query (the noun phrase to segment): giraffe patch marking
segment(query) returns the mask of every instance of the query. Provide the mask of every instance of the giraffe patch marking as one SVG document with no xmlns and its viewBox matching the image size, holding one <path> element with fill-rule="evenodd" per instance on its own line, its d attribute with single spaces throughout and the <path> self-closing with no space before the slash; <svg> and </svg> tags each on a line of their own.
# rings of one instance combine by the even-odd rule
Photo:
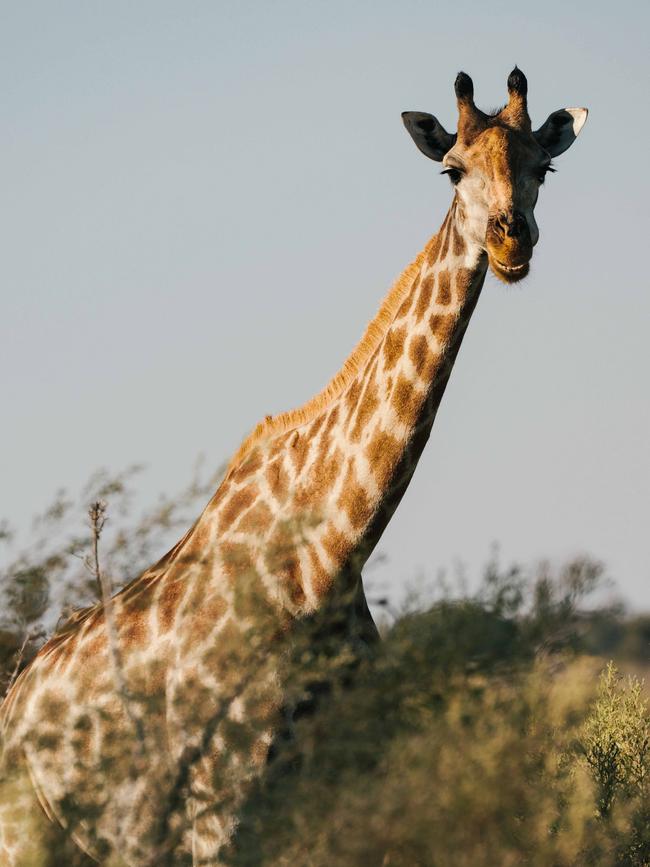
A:
<svg viewBox="0 0 650 867">
<path fill-rule="evenodd" d="M 323 565 L 314 546 L 310 545 L 307 550 L 311 571 L 312 586 L 316 595 L 320 597 L 324 596 L 329 590 L 332 585 L 333 578 L 328 571 Z"/>
<path fill-rule="evenodd" d="M 254 569 L 254 563 L 251 551 L 247 544 L 239 542 L 225 542 L 220 545 L 220 550 L 224 570 L 228 577 L 233 581 L 241 576 L 250 574 Z"/>
<path fill-rule="evenodd" d="M 455 256 L 461 256 L 465 251 L 466 247 L 465 242 L 456 224 L 454 224 L 453 229 L 453 251 Z"/>
<path fill-rule="evenodd" d="M 378 389 L 374 381 L 370 380 L 367 384 L 362 398 L 358 406 L 355 423 L 350 433 L 350 437 L 353 442 L 359 442 L 364 429 L 379 405 Z"/>
<path fill-rule="evenodd" d="M 407 332 L 406 326 L 400 326 L 402 327 L 389 329 L 384 342 L 383 350 L 385 371 L 389 371 L 394 367 L 401 356 L 402 355 Z"/>
<path fill-rule="evenodd" d="M 240 513 L 252 505 L 259 495 L 259 490 L 256 484 L 251 484 L 246 487 L 233 493 L 231 497 L 225 504 L 222 509 L 219 522 L 219 532 L 222 534 L 229 530 Z"/>
<path fill-rule="evenodd" d="M 431 266 L 435 264 L 438 261 L 439 257 L 441 243 L 440 240 L 440 233 L 435 235 L 430 244 L 427 257 L 428 264 Z"/>
<path fill-rule="evenodd" d="M 442 245 L 440 253 L 440 260 L 443 261 L 446 259 L 448 252 L 450 237 L 449 213 L 442 230 L 443 234 Z"/>
<path fill-rule="evenodd" d="M 266 473 L 266 479 L 273 494 L 277 501 L 285 501 L 288 492 L 289 482 L 288 474 L 283 465 L 282 457 L 280 456 L 269 463 Z"/>
<path fill-rule="evenodd" d="M 399 440 L 389 432 L 377 429 L 374 433 L 366 450 L 366 455 L 375 476 L 378 486 L 383 489 L 388 485 L 401 455 L 402 448 Z"/>
<path fill-rule="evenodd" d="M 436 358 L 429 348 L 429 344 L 426 336 L 420 334 L 412 337 L 409 346 L 409 357 L 417 373 L 418 377 L 427 381 L 431 380 L 435 366 Z"/>
<path fill-rule="evenodd" d="M 348 468 L 341 493 L 338 500 L 338 504 L 347 514 L 353 529 L 360 530 L 372 516 L 372 505 L 364 488 L 358 481 L 352 462 Z"/>
<path fill-rule="evenodd" d="M 403 424 L 410 425 L 414 423 L 417 418 L 421 407 L 423 396 L 415 391 L 413 383 L 406 377 L 402 374 L 400 374 L 392 394 L 392 406 L 398 418 Z"/>
<path fill-rule="evenodd" d="M 237 532 L 246 532 L 264 534 L 269 528 L 273 520 L 273 516 L 269 507 L 264 501 L 260 500 L 242 516 L 236 526 Z"/>
<path fill-rule="evenodd" d="M 355 379 L 351 384 L 346 394 L 345 399 L 346 406 L 351 410 L 356 406 L 360 395 L 362 386 L 359 379 Z"/>
<path fill-rule="evenodd" d="M 244 459 L 241 465 L 237 468 L 233 474 L 233 479 L 238 482 L 240 482 L 260 469 L 262 465 L 262 458 L 261 451 L 258 446 L 252 450 Z"/>
<path fill-rule="evenodd" d="M 452 299 L 451 290 L 450 274 L 448 270 L 442 270 L 438 276 L 438 290 L 436 298 L 436 304 L 445 306 L 451 304 Z"/>
<path fill-rule="evenodd" d="M 311 445 L 311 439 L 306 436 L 300 436 L 296 431 L 296 437 L 292 443 L 290 452 L 296 473 L 299 474 L 304 467 Z"/>
<path fill-rule="evenodd" d="M 326 552 L 334 562 L 335 566 L 334 571 L 342 567 L 349 553 L 351 545 L 347 537 L 333 525 L 329 525 L 322 535 L 322 545 Z"/>
<path fill-rule="evenodd" d="M 178 607 L 185 593 L 185 582 L 177 579 L 168 582 L 162 586 L 158 600 L 158 621 L 161 632 L 167 632 L 173 625 Z"/>
<path fill-rule="evenodd" d="M 434 282 L 434 276 L 430 275 L 422 281 L 419 294 L 415 308 L 415 316 L 416 324 L 420 322 L 429 308 L 430 306 Z"/>
<path fill-rule="evenodd" d="M 430 327 L 432 332 L 438 340 L 441 346 L 447 346 L 456 329 L 457 319 L 453 314 L 433 314 L 430 318 Z"/>
</svg>

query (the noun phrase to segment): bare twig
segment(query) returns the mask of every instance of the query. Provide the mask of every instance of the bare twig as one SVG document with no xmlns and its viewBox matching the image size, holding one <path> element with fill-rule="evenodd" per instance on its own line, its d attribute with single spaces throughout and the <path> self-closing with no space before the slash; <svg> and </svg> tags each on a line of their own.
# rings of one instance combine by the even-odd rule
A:
<svg viewBox="0 0 650 867">
<path fill-rule="evenodd" d="M 92 503 L 89 508 L 89 515 L 92 534 L 92 546 L 93 558 L 90 566 L 98 586 L 104 611 L 108 643 L 116 690 L 122 701 L 126 713 L 136 733 L 141 758 L 145 758 L 146 750 L 145 736 L 141 718 L 133 711 L 131 696 L 124 676 L 112 601 L 112 586 L 110 578 L 101 568 L 99 553 L 99 543 L 107 518 L 107 505 L 105 501 L 99 500 Z"/>
<path fill-rule="evenodd" d="M 17 655 L 15 665 L 9 680 L 4 694 L 5 696 L 9 693 L 20 672 L 22 663 L 27 645 L 32 640 L 39 637 L 43 634 L 41 630 L 26 630 L 25 635 Z"/>
<path fill-rule="evenodd" d="M 102 575 L 99 558 L 99 542 L 106 520 L 107 503 L 101 499 L 92 503 L 89 508 L 89 516 L 91 524 L 92 536 L 92 554 L 93 558 L 90 567 L 93 572 L 97 585 L 99 598 L 106 604 L 104 597 L 105 593 L 104 588 L 104 583 L 108 585 L 108 596 L 109 598 L 112 590 L 110 586 L 110 580 L 107 576 L 104 582 L 102 581 Z"/>
</svg>

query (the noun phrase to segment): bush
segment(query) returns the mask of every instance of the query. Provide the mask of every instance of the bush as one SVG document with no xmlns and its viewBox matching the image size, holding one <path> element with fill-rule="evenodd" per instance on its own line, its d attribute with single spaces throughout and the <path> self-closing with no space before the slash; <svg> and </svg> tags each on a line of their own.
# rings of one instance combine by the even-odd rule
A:
<svg viewBox="0 0 650 867">
<path fill-rule="evenodd" d="M 371 651 L 342 641 L 330 618 L 312 618 L 291 633 L 283 647 L 284 721 L 272 745 L 266 767 L 249 792 L 224 863 L 239 867 L 262 865 L 444 867 L 529 865 L 542 867 L 650 865 L 648 777 L 650 762 L 650 719 L 642 681 L 623 677 L 611 662 L 598 679 L 603 651 L 624 661 L 647 662 L 648 617 L 627 618 L 621 605 L 593 607 L 589 599 L 604 577 L 603 565 L 586 557 L 576 558 L 555 572 L 546 563 L 529 570 L 515 565 L 504 570 L 493 556 L 476 594 L 446 592 L 435 601 L 412 603 L 383 622 L 383 642 Z M 216 481 L 195 479 L 178 497 L 164 498 L 136 521 L 133 515 L 133 470 L 114 476 L 98 473 L 83 492 L 78 507 L 62 492 L 35 525 L 35 540 L 0 572 L 4 611 L 0 627 L 0 677 L 8 685 L 54 625 L 58 608 L 67 616 L 74 606 L 96 600 L 99 590 L 91 555 L 97 525 L 78 530 L 88 503 L 102 499 L 109 501 L 107 531 L 102 537 L 105 569 L 116 589 L 147 566 L 206 500 Z M 267 651 L 258 637 L 244 644 L 234 635 L 233 660 L 265 666 Z M 87 862 L 73 848 L 53 853 L 54 864 L 82 865 Z M 256 732 L 232 720 L 229 736 L 246 744 Z M 158 755 L 164 744 L 146 742 L 151 756 Z M 238 601 L 253 613 L 249 592 Z M 119 864 L 119 853 L 113 852 L 105 864 Z M 133 745 L 116 742 L 111 748 L 129 750 Z M 201 706 L 188 692 L 187 706 Z"/>
</svg>

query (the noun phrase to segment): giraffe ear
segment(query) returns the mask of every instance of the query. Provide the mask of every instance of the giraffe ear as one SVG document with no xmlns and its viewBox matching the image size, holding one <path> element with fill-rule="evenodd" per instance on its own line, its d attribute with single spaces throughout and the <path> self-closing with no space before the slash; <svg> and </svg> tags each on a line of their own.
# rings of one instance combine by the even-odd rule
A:
<svg viewBox="0 0 650 867">
<path fill-rule="evenodd" d="M 551 156 L 555 157 L 567 150 L 576 139 L 587 118 L 588 112 L 587 108 L 565 108 L 552 113 L 538 130 L 533 133 L 536 140 Z"/>
<path fill-rule="evenodd" d="M 411 111 L 401 113 L 402 119 L 405 126 L 419 150 L 432 160 L 440 162 L 448 151 L 453 147 L 456 141 L 456 134 L 451 134 L 447 132 L 433 115 L 427 113 Z"/>
</svg>

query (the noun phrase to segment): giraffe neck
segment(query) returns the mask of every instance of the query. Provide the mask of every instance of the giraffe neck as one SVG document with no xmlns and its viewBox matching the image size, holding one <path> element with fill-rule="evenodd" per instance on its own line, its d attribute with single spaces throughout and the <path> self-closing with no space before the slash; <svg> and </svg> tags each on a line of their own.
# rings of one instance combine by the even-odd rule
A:
<svg viewBox="0 0 650 867">
<path fill-rule="evenodd" d="M 344 386 L 311 412 L 313 402 L 286 417 L 296 422 L 292 427 L 283 420 L 279 430 L 255 437 L 231 467 L 227 477 L 189 539 L 218 540 L 219 560 L 232 581 L 241 573 L 261 575 L 268 596 L 274 597 L 292 613 L 314 610 L 336 584 L 337 575 L 357 573 L 378 541 L 406 489 L 427 440 L 461 342 L 484 280 L 487 264 L 482 246 L 475 240 L 480 234 L 463 212 L 463 206 L 455 199 L 438 234 L 434 236 L 398 284 L 400 295 L 383 314 L 382 329 L 356 370 L 344 370 Z M 377 322 L 370 325 L 365 340 Z"/>
<path fill-rule="evenodd" d="M 427 441 L 469 321 L 477 302 L 486 275 L 487 260 L 482 247 L 476 240 L 481 231 L 464 215 L 462 205 L 455 199 L 440 230 L 425 248 L 418 271 L 382 341 L 345 394 L 329 412 L 329 419 L 338 414 L 336 435 L 330 440 L 340 443 L 344 457 L 339 490 L 334 491 L 329 530 L 321 529 L 321 545 L 334 568 L 344 559 L 353 539 L 350 556 L 355 558 L 355 571 L 359 570 L 376 545 L 406 490 Z"/>
</svg>

